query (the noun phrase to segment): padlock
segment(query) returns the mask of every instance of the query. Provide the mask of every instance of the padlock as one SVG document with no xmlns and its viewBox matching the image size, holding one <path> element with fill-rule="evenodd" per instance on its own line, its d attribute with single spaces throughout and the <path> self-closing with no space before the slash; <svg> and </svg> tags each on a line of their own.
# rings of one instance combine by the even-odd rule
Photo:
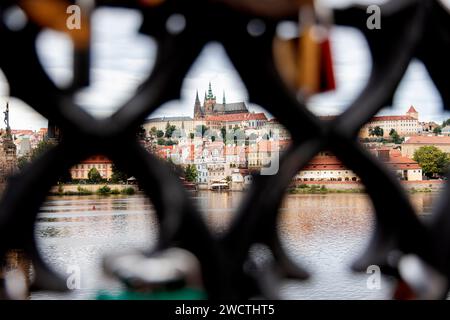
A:
<svg viewBox="0 0 450 320">
<path fill-rule="evenodd" d="M 142 252 L 138 251 L 129 251 L 115 254 L 105 257 L 103 264 L 105 272 L 125 286 L 124 290 L 118 294 L 112 294 L 106 291 L 102 291 L 97 295 L 97 299 L 102 300 L 176 300 L 180 299 L 195 300 L 207 298 L 203 288 L 201 277 L 200 264 L 197 258 L 191 253 L 184 249 L 174 247 L 161 251 L 156 252 L 148 256 Z"/>
</svg>

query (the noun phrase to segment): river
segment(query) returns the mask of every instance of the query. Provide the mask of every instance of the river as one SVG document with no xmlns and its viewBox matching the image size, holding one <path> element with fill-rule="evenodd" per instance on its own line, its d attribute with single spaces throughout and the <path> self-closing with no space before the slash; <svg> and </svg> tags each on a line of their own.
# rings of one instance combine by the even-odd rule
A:
<svg viewBox="0 0 450 320">
<path fill-rule="evenodd" d="M 392 284 L 390 280 L 383 278 L 380 289 L 369 289 L 366 285 L 369 274 L 353 274 L 349 268 L 351 261 L 365 248 L 373 227 L 373 216 L 371 204 L 365 194 L 302 194 L 287 196 L 282 207 L 278 226 L 283 245 L 295 260 L 302 263 L 312 274 L 312 279 L 305 282 L 285 281 L 281 286 L 282 297 L 288 299 L 381 299 L 389 297 Z M 145 248 L 154 244 L 158 234 L 158 228 L 151 203 L 142 194 L 131 196 L 112 196 L 108 197 L 88 196 L 50 197 L 41 208 L 35 233 L 39 248 L 50 265 L 62 274 L 69 275 L 76 267 L 80 272 L 80 288 L 63 295 L 47 292 L 32 293 L 31 299 L 88 299 L 94 297 L 98 289 L 105 288 L 113 292 L 119 290 L 116 284 L 105 277 L 101 270 L 101 258 L 103 254 L 119 249 L 124 249 L 132 247 Z M 202 191 L 192 195 L 199 205 L 208 224 L 215 232 L 223 232 L 227 227 L 243 195 L 239 192 L 221 193 Z M 417 193 L 411 195 L 411 199 L 419 214 L 428 214 L 437 197 L 436 193 Z"/>
</svg>

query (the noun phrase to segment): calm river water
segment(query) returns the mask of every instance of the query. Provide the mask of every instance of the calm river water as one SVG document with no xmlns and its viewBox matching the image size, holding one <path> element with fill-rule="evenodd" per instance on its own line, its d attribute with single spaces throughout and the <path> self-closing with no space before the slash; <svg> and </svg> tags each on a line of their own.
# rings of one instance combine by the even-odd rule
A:
<svg viewBox="0 0 450 320">
<path fill-rule="evenodd" d="M 382 299 L 388 297 L 391 287 L 390 279 L 384 279 L 380 290 L 369 290 L 366 285 L 368 275 L 354 275 L 349 269 L 350 262 L 364 249 L 373 228 L 372 207 L 365 194 L 336 194 L 310 195 L 288 195 L 281 210 L 279 229 L 283 244 L 294 259 L 302 263 L 312 274 L 312 279 L 306 282 L 286 281 L 282 287 L 283 297 L 289 299 Z M 45 292 L 32 295 L 31 299 L 53 299 L 57 298 L 82 299 L 93 298 L 98 289 L 106 288 L 112 291 L 118 290 L 118 286 L 104 277 L 101 271 L 101 258 L 103 254 L 119 249 L 134 247 L 145 248 L 152 245 L 157 237 L 158 229 L 151 203 L 143 195 L 100 197 L 96 196 L 68 197 L 51 197 L 42 207 L 37 226 L 36 235 L 39 247 L 48 263 L 62 274 L 68 274 L 74 267 L 79 268 L 81 277 L 81 288 L 63 296 Z M 222 232 L 227 226 L 243 194 L 235 192 L 219 193 L 204 191 L 192 195 L 199 204 L 209 226 L 216 232 Z M 432 193 L 417 193 L 411 195 L 412 201 L 420 214 L 428 214 L 438 194 Z"/>
</svg>

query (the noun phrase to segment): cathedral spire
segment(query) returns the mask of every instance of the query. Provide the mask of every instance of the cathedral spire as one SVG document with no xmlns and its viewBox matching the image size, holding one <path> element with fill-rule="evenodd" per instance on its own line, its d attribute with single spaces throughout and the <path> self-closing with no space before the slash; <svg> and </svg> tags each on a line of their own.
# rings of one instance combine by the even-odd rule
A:
<svg viewBox="0 0 450 320">
<path fill-rule="evenodd" d="M 200 118 L 202 115 L 202 109 L 198 94 L 198 90 L 197 89 L 196 96 L 194 107 L 194 118 Z M 184 126 L 184 123 L 183 124 Z"/>
<path fill-rule="evenodd" d="M 215 101 L 215 96 L 213 94 L 212 89 L 211 82 L 209 82 L 209 86 L 207 99 L 210 100 L 214 99 Z"/>
<path fill-rule="evenodd" d="M 200 102 L 198 94 L 198 89 L 196 92 L 196 97 L 195 104 L 200 104 Z"/>
<path fill-rule="evenodd" d="M 212 98 L 212 89 L 211 82 L 209 82 L 208 97 L 208 98 Z"/>
</svg>

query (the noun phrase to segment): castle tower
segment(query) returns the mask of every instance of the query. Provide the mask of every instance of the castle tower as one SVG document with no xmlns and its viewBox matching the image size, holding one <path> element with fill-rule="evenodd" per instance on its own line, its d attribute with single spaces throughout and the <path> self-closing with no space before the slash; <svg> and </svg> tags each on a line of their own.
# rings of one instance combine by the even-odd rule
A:
<svg viewBox="0 0 450 320">
<path fill-rule="evenodd" d="M 406 115 L 411 117 L 417 120 L 418 120 L 419 116 L 418 112 L 417 111 L 414 107 L 415 106 L 411 106 L 407 112 L 406 111 Z"/>
</svg>

